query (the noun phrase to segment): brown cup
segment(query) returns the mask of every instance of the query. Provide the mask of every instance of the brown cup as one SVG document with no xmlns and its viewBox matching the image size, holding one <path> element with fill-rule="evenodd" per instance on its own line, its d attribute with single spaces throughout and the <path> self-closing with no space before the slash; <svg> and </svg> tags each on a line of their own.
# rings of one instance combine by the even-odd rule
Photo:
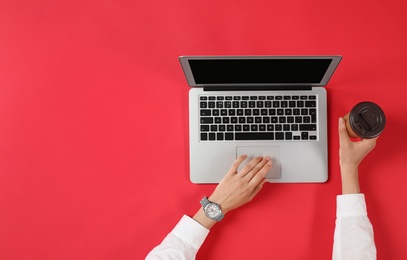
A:
<svg viewBox="0 0 407 260">
<path fill-rule="evenodd" d="M 383 111 L 379 106 L 374 103 L 370 102 L 361 102 L 352 108 L 350 112 L 344 116 L 346 123 L 346 127 L 350 137 L 357 137 L 369 139 L 374 138 L 380 135 L 383 131 L 386 124 L 386 118 Z"/>
<path fill-rule="evenodd" d="M 358 137 L 368 139 L 374 138 L 380 135 L 383 131 L 386 123 L 386 119 L 383 111 L 377 104 L 370 102 L 361 102 L 354 106 L 350 112 L 344 116 L 345 121 L 348 132 L 350 136 L 355 138 Z"/>
</svg>

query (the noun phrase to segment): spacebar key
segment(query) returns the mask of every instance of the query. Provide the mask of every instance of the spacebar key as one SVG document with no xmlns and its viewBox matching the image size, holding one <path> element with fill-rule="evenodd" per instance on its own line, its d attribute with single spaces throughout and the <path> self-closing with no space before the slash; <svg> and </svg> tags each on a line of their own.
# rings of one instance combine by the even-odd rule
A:
<svg viewBox="0 0 407 260">
<path fill-rule="evenodd" d="M 274 140 L 274 133 L 235 133 L 235 140 Z"/>
</svg>

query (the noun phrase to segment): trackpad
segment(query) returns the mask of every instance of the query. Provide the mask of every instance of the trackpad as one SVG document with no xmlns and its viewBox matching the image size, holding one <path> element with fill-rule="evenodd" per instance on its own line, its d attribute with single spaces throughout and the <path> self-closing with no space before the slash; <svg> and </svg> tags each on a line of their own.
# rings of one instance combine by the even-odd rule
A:
<svg viewBox="0 0 407 260">
<path fill-rule="evenodd" d="M 236 158 L 237 158 L 242 155 L 247 154 L 248 158 L 241 164 L 238 170 L 240 170 L 243 166 L 244 165 L 254 158 L 258 156 L 270 156 L 273 164 L 266 177 L 268 179 L 280 179 L 281 177 L 281 166 L 280 147 L 276 146 L 269 146 L 271 147 L 264 146 L 250 147 L 242 146 L 238 146 L 240 147 L 236 147 Z"/>
</svg>

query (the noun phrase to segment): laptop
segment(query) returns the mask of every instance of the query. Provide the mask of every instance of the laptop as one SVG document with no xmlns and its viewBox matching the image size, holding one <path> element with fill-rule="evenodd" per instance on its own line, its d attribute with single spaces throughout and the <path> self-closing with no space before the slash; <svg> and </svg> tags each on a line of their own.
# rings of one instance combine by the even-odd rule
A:
<svg viewBox="0 0 407 260">
<path fill-rule="evenodd" d="M 194 183 L 219 183 L 229 170 L 232 164 L 240 155 L 247 154 L 248 158 L 242 163 L 241 167 L 255 157 L 269 155 L 272 159 L 273 165 L 266 177 L 266 182 L 279 183 L 313 183 L 326 182 L 328 178 L 327 131 L 327 96 L 325 87 L 341 60 L 341 56 L 181 56 L 179 59 L 188 83 L 191 88 L 189 92 L 189 128 L 190 150 L 190 180 Z"/>
</svg>

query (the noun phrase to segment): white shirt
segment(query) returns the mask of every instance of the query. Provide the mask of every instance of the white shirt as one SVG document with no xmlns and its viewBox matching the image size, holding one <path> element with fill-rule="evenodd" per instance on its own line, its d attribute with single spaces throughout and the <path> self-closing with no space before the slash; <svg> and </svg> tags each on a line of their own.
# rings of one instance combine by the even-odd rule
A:
<svg viewBox="0 0 407 260">
<path fill-rule="evenodd" d="M 334 233 L 333 260 L 367 260 L 376 259 L 376 249 L 373 234 L 373 228 L 367 216 L 365 198 L 363 194 L 350 194 L 348 195 L 341 195 L 337 196 L 337 214 L 336 225 Z M 190 217 L 184 215 L 176 226 L 159 245 L 152 250 L 146 257 L 147 260 L 158 259 L 179 259 L 184 260 L 191 259 L 195 259 L 197 252 L 210 231 L 204 227 Z"/>
</svg>

